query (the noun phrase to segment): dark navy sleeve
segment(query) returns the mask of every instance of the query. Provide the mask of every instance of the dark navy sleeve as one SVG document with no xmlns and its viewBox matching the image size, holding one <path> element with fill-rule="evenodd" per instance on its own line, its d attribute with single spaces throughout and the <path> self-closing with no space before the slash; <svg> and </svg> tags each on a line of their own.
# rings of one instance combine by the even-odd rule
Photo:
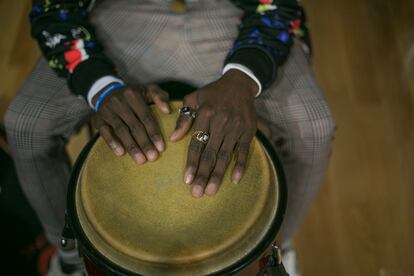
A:
<svg viewBox="0 0 414 276">
<path fill-rule="evenodd" d="M 244 65 L 251 70 L 258 79 L 264 89 L 270 86 L 277 76 L 277 70 L 285 61 L 290 51 L 293 41 L 294 34 L 304 34 L 302 29 L 304 16 L 303 10 L 296 0 L 238 0 L 240 1 L 232 1 L 244 11 L 241 23 L 239 27 L 239 34 L 228 54 L 225 60 L 225 65 L 229 63 L 236 63 Z"/>
</svg>

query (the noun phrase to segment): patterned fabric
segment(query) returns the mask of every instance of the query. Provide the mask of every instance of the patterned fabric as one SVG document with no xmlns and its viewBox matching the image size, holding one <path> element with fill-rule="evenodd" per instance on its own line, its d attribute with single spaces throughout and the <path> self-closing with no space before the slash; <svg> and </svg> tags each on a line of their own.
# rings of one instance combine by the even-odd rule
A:
<svg viewBox="0 0 414 276">
<path fill-rule="evenodd" d="M 136 6 L 137 0 L 116 0 L 98 5 L 91 15 L 98 36 L 102 38 L 107 55 L 114 61 L 120 75 L 130 83 L 171 79 L 180 79 L 199 86 L 218 78 L 228 48 L 238 31 L 237 27 L 240 22 L 241 11 L 227 1 L 207 0 L 195 3 L 187 14 L 180 16 L 168 13 L 170 7 L 164 0 L 154 1 L 143 1 L 142 5 Z M 66 189 L 70 174 L 64 152 L 65 142 L 91 114 L 91 110 L 84 99 L 77 97 L 70 92 L 63 79 L 58 78 L 48 67 L 47 61 L 41 59 L 28 79 L 9 107 L 6 116 L 6 127 L 20 181 L 27 197 L 36 211 L 52 242 L 58 243 L 64 220 Z M 327 167 L 333 136 L 334 126 L 331 113 L 315 80 L 306 56 L 296 40 L 290 54 L 277 79 L 262 96 L 255 100 L 255 107 L 260 118 L 271 131 L 270 138 L 274 145 L 285 169 L 289 194 L 287 210 L 282 228 L 283 238 L 287 240 L 293 237 L 301 223 L 308 206 L 318 189 Z"/>
<path fill-rule="evenodd" d="M 259 78 L 264 88 L 269 87 L 276 77 L 277 68 L 284 63 L 289 53 L 292 43 L 294 34 L 298 37 L 305 37 L 305 28 L 302 19 L 304 19 L 304 12 L 296 0 L 291 1 L 287 0 L 252 0 L 248 1 L 232 1 L 245 11 L 239 29 L 239 33 L 226 59 L 226 63 L 240 63 L 251 69 Z"/>
<path fill-rule="evenodd" d="M 88 19 L 88 8 L 93 1 L 87 0 L 82 1 L 54 0 L 33 0 L 32 9 L 30 15 L 31 28 L 32 36 L 37 39 L 42 52 L 48 61 L 48 65 L 57 72 L 58 76 L 67 78 L 69 86 L 73 92 L 85 95 L 95 80 L 103 76 L 114 74 L 114 67 L 111 61 L 104 55 L 102 46 L 97 39 L 94 30 Z"/>
<path fill-rule="evenodd" d="M 33 37 L 38 40 L 40 47 L 50 66 L 62 77 L 68 78 L 69 86 L 74 93 L 85 95 L 94 82 L 99 78 L 106 75 L 115 74 L 113 65 L 103 52 L 103 48 L 96 35 L 94 29 L 90 23 L 88 9 L 94 1 L 88 0 L 34 0 L 30 16 Z M 259 80 L 264 88 L 268 87 L 276 78 L 277 68 L 284 63 L 292 43 L 292 35 L 304 36 L 304 31 L 302 21 L 304 13 L 296 0 L 239 0 L 233 2 L 244 11 L 238 35 L 226 58 L 224 63 L 239 63 L 250 69 Z M 196 1 L 189 1 L 192 6 Z"/>
</svg>

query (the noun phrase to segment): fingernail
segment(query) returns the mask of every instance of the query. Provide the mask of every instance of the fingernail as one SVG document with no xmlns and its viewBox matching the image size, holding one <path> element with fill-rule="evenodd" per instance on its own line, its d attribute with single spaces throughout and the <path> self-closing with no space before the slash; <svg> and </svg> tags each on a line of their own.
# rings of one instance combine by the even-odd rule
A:
<svg viewBox="0 0 414 276">
<path fill-rule="evenodd" d="M 197 198 L 201 197 L 203 194 L 203 188 L 199 185 L 195 185 L 192 189 L 192 195 Z"/>
<path fill-rule="evenodd" d="M 134 160 L 139 164 L 141 164 L 145 163 L 146 159 L 144 155 L 140 153 L 137 153 L 133 155 Z"/>
<path fill-rule="evenodd" d="M 146 154 L 148 159 L 151 161 L 153 161 L 157 159 L 158 155 L 158 153 L 154 150 L 149 150 Z"/>
<path fill-rule="evenodd" d="M 119 156 L 123 155 L 124 152 L 122 147 L 119 146 L 115 143 L 110 143 L 110 146 L 113 150 L 117 156 Z"/>
<path fill-rule="evenodd" d="M 155 145 L 158 151 L 160 152 L 164 151 L 164 143 L 162 141 L 159 141 L 155 142 Z"/>
<path fill-rule="evenodd" d="M 237 171 L 233 174 L 232 181 L 234 184 L 238 184 L 240 182 L 242 174 L 241 176 L 241 173 L 238 171 Z"/>
<path fill-rule="evenodd" d="M 173 141 L 177 138 L 178 132 L 179 131 L 174 131 L 170 136 L 170 140 Z"/>
<path fill-rule="evenodd" d="M 115 149 L 115 154 L 118 156 L 122 156 L 124 153 L 124 151 L 122 147 L 115 147 L 114 151 Z"/>
<path fill-rule="evenodd" d="M 209 183 L 206 188 L 205 193 L 210 196 L 214 195 L 217 191 L 217 189 L 218 185 L 214 183 Z"/>
<path fill-rule="evenodd" d="M 194 174 L 193 176 L 192 169 L 189 169 L 185 172 L 184 181 L 187 184 L 191 184 L 191 183 L 193 180 Z"/>
<path fill-rule="evenodd" d="M 171 112 L 170 111 L 168 104 L 164 103 L 163 102 L 162 107 L 163 111 L 167 113 Z"/>
</svg>

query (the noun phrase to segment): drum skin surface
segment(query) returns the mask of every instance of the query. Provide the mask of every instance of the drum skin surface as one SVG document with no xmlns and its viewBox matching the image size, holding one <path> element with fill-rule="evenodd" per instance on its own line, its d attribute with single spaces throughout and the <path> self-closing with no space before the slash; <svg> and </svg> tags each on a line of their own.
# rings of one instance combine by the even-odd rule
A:
<svg viewBox="0 0 414 276">
<path fill-rule="evenodd" d="M 215 196 L 204 196 L 200 199 L 193 198 L 190 191 L 191 187 L 183 182 L 183 174 L 191 135 L 187 135 L 183 140 L 173 143 L 166 138 L 166 149 L 157 161 L 138 165 L 127 155 L 117 158 L 102 139 L 98 138 L 88 154 L 77 178 L 75 194 L 75 206 L 80 225 L 86 237 L 96 250 L 107 259 L 133 274 L 148 275 L 205 275 L 217 273 L 237 262 L 253 251 L 269 232 L 277 212 L 279 196 L 277 172 L 264 148 L 257 138 L 253 141 L 245 174 L 239 184 L 232 184 L 231 179 L 231 169 L 228 169 L 218 192 Z M 169 137 L 175 126 L 180 102 L 172 102 L 172 114 L 161 114 L 153 108 L 164 137 Z M 233 161 L 228 168 L 233 168 Z"/>
</svg>

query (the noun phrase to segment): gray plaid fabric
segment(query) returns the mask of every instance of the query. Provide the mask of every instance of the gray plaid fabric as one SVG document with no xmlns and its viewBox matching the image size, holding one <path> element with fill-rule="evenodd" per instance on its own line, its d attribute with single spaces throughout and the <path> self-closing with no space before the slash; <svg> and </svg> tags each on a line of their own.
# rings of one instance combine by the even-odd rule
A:
<svg viewBox="0 0 414 276">
<path fill-rule="evenodd" d="M 100 3 L 92 12 L 92 20 L 109 56 L 113 59 L 121 75 L 129 84 L 154 82 L 169 79 L 178 79 L 200 86 L 220 77 L 224 57 L 236 36 L 241 11 L 228 1 L 213 0 L 191 1 L 185 14 L 173 14 L 170 1 L 117 0 Z M 88 119 L 92 112 L 84 100 L 71 94 L 66 86 L 65 81 L 56 77 L 45 61 L 41 59 L 7 111 L 5 123 L 20 180 L 26 195 L 36 211 L 52 242 L 57 243 L 64 221 L 65 197 L 70 171 L 64 152 L 64 146 L 68 138 Z M 298 229 L 308 206 L 318 189 L 326 170 L 333 138 L 334 126 L 331 113 L 315 80 L 306 57 L 297 41 L 284 67 L 280 69 L 277 82 L 256 100 L 256 110 L 271 131 L 271 139 L 282 161 L 287 178 L 289 198 L 287 212 L 282 230 L 283 240 L 290 240 Z"/>
</svg>

